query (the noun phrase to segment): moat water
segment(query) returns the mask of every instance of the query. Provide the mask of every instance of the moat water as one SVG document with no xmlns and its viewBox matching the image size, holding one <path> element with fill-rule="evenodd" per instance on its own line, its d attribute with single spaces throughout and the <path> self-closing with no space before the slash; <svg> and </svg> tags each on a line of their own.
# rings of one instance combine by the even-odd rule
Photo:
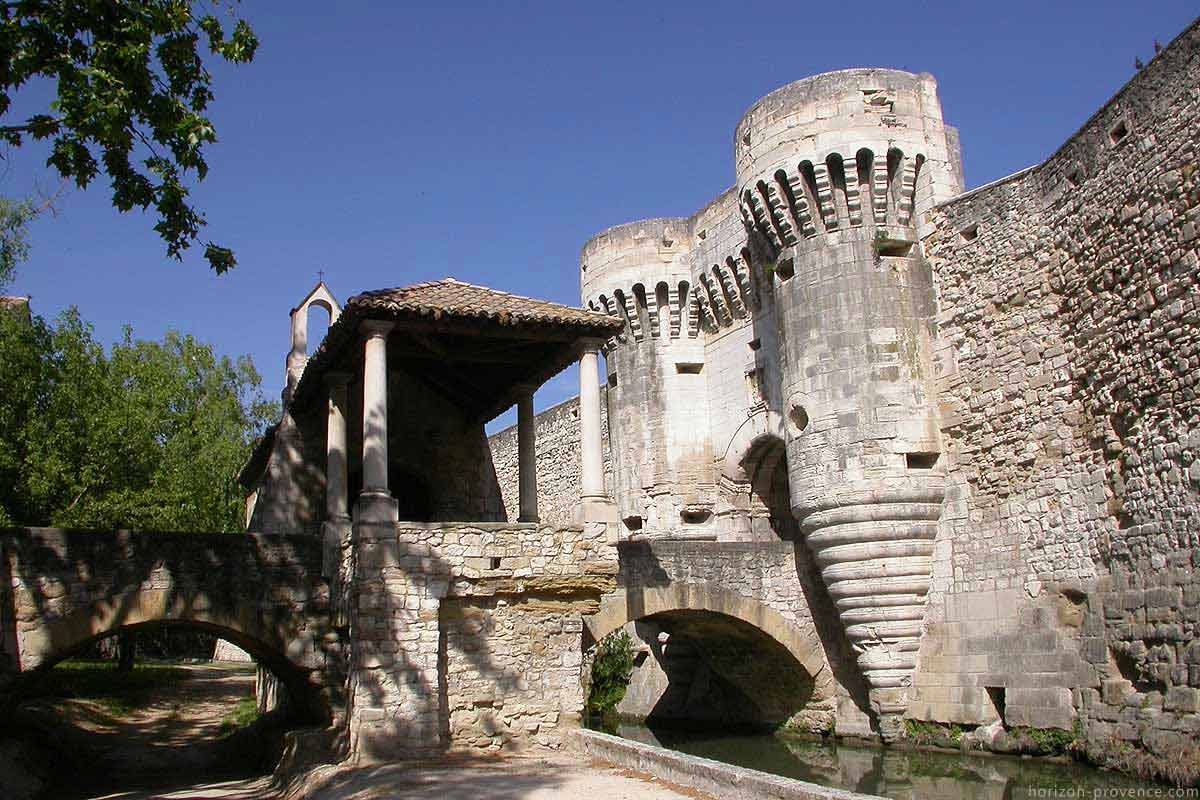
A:
<svg viewBox="0 0 1200 800">
<path fill-rule="evenodd" d="M 615 732 L 621 737 L 669 748 L 680 752 L 826 786 L 899 800 L 1059 800 L 1169 796 L 1169 786 L 1141 781 L 1079 764 L 1000 755 L 964 755 L 842 744 L 830 741 L 809 741 L 762 733 L 733 734 L 719 731 L 621 724 Z"/>
</svg>

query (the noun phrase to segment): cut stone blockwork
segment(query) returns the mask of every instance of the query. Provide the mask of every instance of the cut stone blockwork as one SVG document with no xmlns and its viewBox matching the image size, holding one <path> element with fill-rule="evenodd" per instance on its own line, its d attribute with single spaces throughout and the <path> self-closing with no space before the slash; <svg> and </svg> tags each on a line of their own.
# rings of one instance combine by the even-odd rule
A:
<svg viewBox="0 0 1200 800">
<path fill-rule="evenodd" d="M 708 539 L 718 560 L 724 542 L 804 539 L 824 592 L 806 600 L 828 603 L 867 683 L 879 733 L 897 737 L 903 716 L 944 723 L 1072 728 L 1078 719 L 1089 739 L 1116 737 L 1162 755 L 1200 720 L 1189 708 L 1197 679 L 1200 447 L 1196 433 L 1198 231 L 1200 31 L 1195 23 L 1157 56 L 1045 163 L 965 194 L 957 132 L 944 124 L 932 77 L 889 70 L 848 70 L 798 81 L 766 96 L 746 113 L 733 136 L 737 183 L 690 217 L 634 222 L 604 231 L 584 246 L 580 261 L 581 301 L 626 323 L 625 331 L 606 343 L 611 489 L 630 540 Z M 681 288 L 687 307 L 678 310 L 650 287 Z M 651 653 L 661 644 L 646 625 L 634 630 Z M 557 463 L 564 451 L 545 441 L 546 458 Z M 507 457 L 502 437 L 492 440 L 496 459 Z M 651 591 L 670 596 L 670 581 Z"/>
</svg>

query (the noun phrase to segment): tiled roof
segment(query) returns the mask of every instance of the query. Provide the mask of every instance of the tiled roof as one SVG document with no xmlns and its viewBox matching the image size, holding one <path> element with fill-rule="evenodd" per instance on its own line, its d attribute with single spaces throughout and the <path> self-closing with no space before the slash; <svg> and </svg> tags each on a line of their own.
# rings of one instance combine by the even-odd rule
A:
<svg viewBox="0 0 1200 800">
<path fill-rule="evenodd" d="M 545 323 L 592 328 L 605 335 L 613 335 L 623 326 L 623 321 L 608 315 L 511 294 L 447 278 L 441 280 L 397 288 L 368 291 L 350 298 L 346 305 L 346 311 L 356 308 L 363 312 L 381 310 L 400 315 L 412 315 L 435 318 L 450 317 L 485 319 L 504 325 L 517 325 L 523 323 Z"/>
</svg>

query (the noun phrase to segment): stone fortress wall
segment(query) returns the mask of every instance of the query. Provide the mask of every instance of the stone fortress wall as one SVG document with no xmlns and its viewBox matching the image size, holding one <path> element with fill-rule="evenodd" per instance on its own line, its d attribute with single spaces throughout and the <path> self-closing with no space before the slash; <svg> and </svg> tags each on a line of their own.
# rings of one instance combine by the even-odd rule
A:
<svg viewBox="0 0 1200 800">
<path fill-rule="evenodd" d="M 947 498 L 938 535 L 940 548 L 912 713 L 923 718 L 985 723 L 996 716 L 984 687 L 1005 691 L 1006 722 L 1034 725 L 1068 725 L 1076 713 L 1092 738 L 1115 737 L 1159 750 L 1200 733 L 1197 690 L 1200 686 L 1200 582 L 1192 568 L 1200 563 L 1200 417 L 1196 388 L 1200 350 L 1200 136 L 1200 31 L 1195 24 L 1144 68 L 1045 163 L 936 207 L 924 245 L 939 295 L 938 392 L 947 474 Z"/>
<path fill-rule="evenodd" d="M 771 94 L 748 112 L 734 135 L 738 184 L 689 218 L 636 222 L 601 233 L 584 247 L 580 265 L 583 303 L 625 317 L 625 333 L 608 343 L 611 482 L 629 537 L 767 541 L 804 535 L 796 562 L 811 557 L 872 692 L 875 714 L 943 722 L 1070 728 L 1078 717 L 1091 737 L 1118 736 L 1154 749 L 1197 731 L 1200 589 L 1191 575 L 1200 558 L 1195 386 L 1197 303 L 1199 32 L 1194 24 L 1141 72 L 1046 163 L 964 195 L 957 133 L 942 122 L 933 78 L 888 70 L 852 70 L 801 81 Z M 555 454 L 561 483 L 573 432 L 548 425 L 538 447 Z M 502 462 L 506 440 L 492 437 L 494 460 Z"/>
</svg>

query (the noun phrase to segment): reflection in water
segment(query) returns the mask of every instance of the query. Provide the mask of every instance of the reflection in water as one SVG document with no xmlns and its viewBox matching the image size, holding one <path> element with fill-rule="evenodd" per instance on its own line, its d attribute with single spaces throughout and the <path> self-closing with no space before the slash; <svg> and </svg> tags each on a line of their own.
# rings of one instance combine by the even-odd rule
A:
<svg viewBox="0 0 1200 800">
<path fill-rule="evenodd" d="M 1057 763 L 1011 756 L 957 755 L 837 744 L 831 741 L 804 741 L 765 734 L 729 735 L 718 732 L 688 730 L 678 727 L 644 726 L 621 724 L 616 732 L 620 736 L 690 754 L 818 784 L 901 800 L 1034 800 L 1038 798 L 1085 798 L 1111 796 L 1114 789 L 1157 789 L 1161 786 L 1072 763 Z"/>
</svg>

